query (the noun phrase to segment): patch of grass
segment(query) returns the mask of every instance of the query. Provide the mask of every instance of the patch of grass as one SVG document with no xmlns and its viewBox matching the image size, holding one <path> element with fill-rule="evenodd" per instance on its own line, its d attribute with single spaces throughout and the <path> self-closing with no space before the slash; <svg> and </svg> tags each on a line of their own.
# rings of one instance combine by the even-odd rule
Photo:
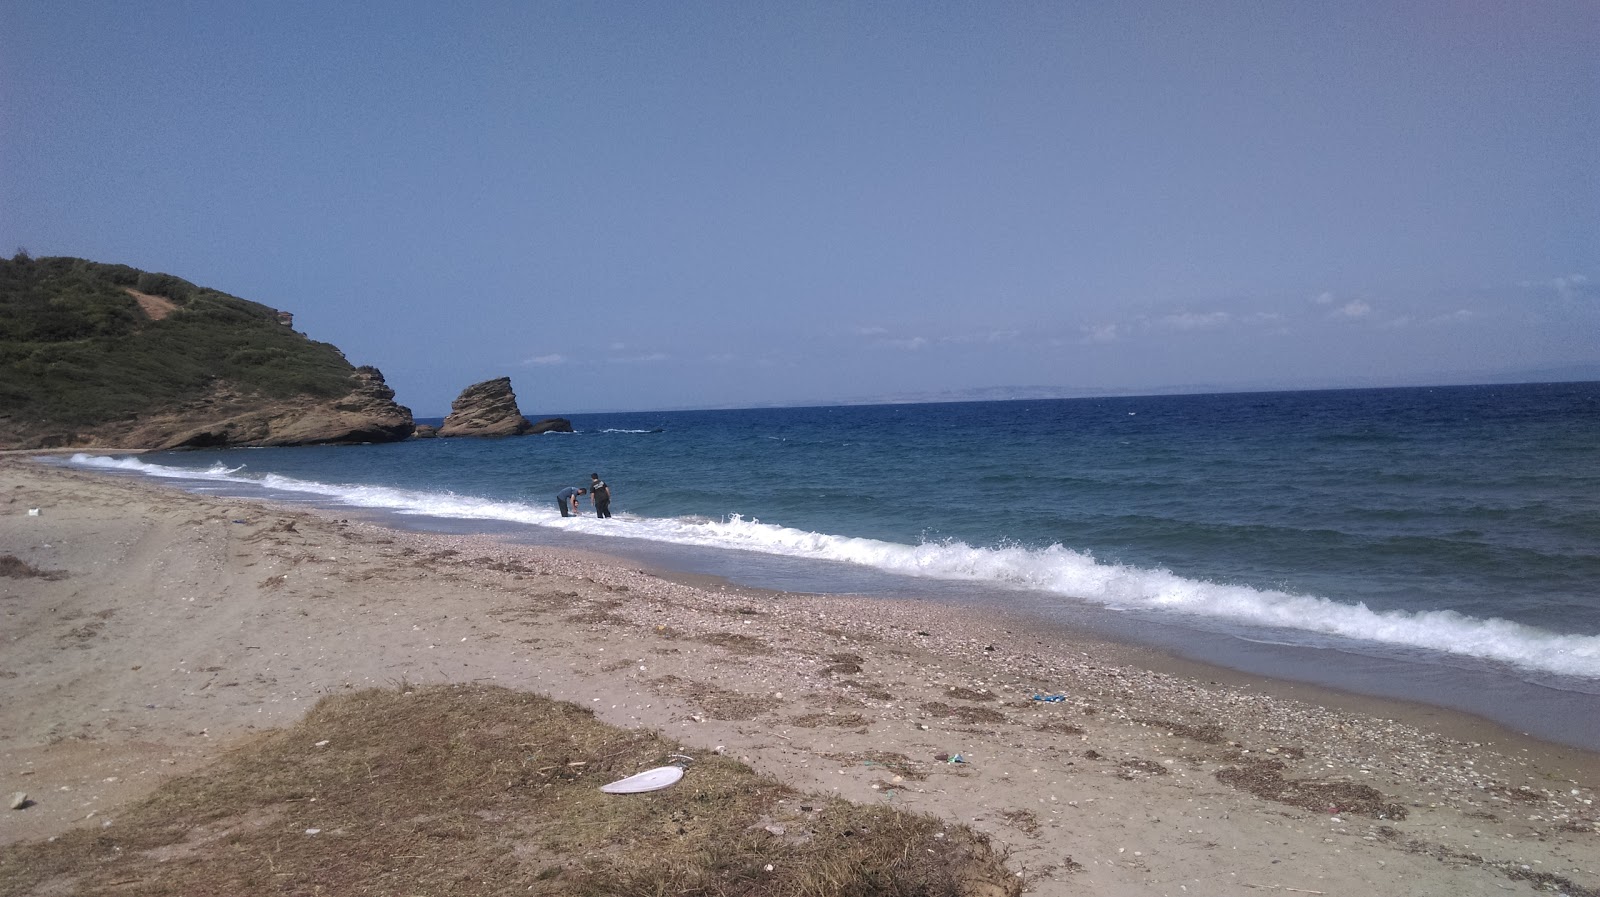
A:
<svg viewBox="0 0 1600 897">
<path fill-rule="evenodd" d="M 714 754 L 692 762 L 683 780 L 663 791 L 631 795 L 604 795 L 601 784 L 662 763 L 683 748 L 652 733 L 623 730 L 600 723 L 584 708 L 494 686 L 440 686 L 425 689 L 369 691 L 323 700 L 293 729 L 268 734 L 204 772 L 168 782 L 150 798 L 117 815 L 111 828 L 77 829 L 55 840 L 0 847 L 0 896 L 46 893 L 157 895 L 321 894 L 540 895 L 645 895 L 954 897 L 969 894 L 1017 897 L 1024 887 L 983 835 L 930 817 L 799 792 Z"/>
</svg>

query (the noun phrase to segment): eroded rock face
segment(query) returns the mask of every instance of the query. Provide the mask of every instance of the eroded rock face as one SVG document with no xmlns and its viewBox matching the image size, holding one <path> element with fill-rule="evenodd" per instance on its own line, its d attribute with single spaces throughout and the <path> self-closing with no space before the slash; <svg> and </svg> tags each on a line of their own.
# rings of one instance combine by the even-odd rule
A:
<svg viewBox="0 0 1600 897">
<path fill-rule="evenodd" d="M 530 431 L 533 425 L 521 414 L 508 376 L 471 385 L 452 403 L 452 410 L 439 429 L 438 437 L 469 436 L 504 436 L 521 435 Z"/>
<path fill-rule="evenodd" d="M 352 373 L 352 391 L 341 398 L 319 402 L 302 396 L 282 401 L 241 395 L 225 384 L 214 389 L 203 399 L 132 423 L 125 432 L 103 431 L 96 444 L 158 449 L 217 447 L 376 443 L 402 440 L 410 436 L 415 426 L 410 410 L 394 401 L 395 395 L 376 368 L 363 366 Z"/>
</svg>

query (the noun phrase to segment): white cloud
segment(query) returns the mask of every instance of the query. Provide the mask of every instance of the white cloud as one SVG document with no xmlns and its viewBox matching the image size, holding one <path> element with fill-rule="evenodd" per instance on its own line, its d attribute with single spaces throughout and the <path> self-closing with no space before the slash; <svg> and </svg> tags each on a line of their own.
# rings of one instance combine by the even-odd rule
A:
<svg viewBox="0 0 1600 897">
<path fill-rule="evenodd" d="M 567 362 L 567 357 L 560 354 L 549 354 L 547 355 L 537 356 L 526 359 L 522 362 L 525 365 L 559 365 Z"/>
<path fill-rule="evenodd" d="M 1372 306 L 1363 300 L 1357 299 L 1348 302 L 1341 306 L 1332 313 L 1333 317 L 1349 319 L 1357 319 L 1367 316 L 1373 311 Z"/>
<path fill-rule="evenodd" d="M 1525 281 L 1519 284 L 1520 287 L 1546 294 L 1553 293 L 1556 298 L 1564 302 L 1571 302 L 1586 299 L 1592 300 L 1600 299 L 1600 286 L 1584 274 L 1572 274 L 1539 281 Z"/>
<path fill-rule="evenodd" d="M 974 333 L 940 337 L 935 342 L 940 345 L 962 345 L 982 343 L 991 344 L 1016 341 L 1020 335 L 1020 331 L 1008 330 L 997 330 L 984 333 Z"/>
<path fill-rule="evenodd" d="M 887 335 L 889 331 L 885 328 L 878 326 L 857 326 L 854 331 L 856 335 L 867 337 L 883 336 Z"/>
<path fill-rule="evenodd" d="M 885 345 L 896 348 L 912 351 L 919 350 L 926 347 L 929 343 L 927 339 L 920 336 L 907 339 L 895 339 L 885 341 Z"/>
<path fill-rule="evenodd" d="M 1184 312 L 1166 315 L 1158 319 L 1158 323 L 1166 327 L 1179 330 L 1191 330 L 1212 329 L 1228 323 L 1231 319 L 1230 314 L 1222 311 L 1204 312 L 1206 313 Z"/>
<path fill-rule="evenodd" d="M 668 360 L 669 356 L 664 353 L 656 352 L 640 355 L 620 357 L 614 357 L 607 360 L 611 363 L 618 364 L 628 364 L 651 363 Z"/>
<path fill-rule="evenodd" d="M 1336 300 L 1335 295 L 1331 292 L 1323 292 L 1311 300 L 1316 304 L 1321 305 L 1332 305 Z"/>
<path fill-rule="evenodd" d="M 1095 325 L 1088 325 L 1081 328 L 1085 334 L 1085 342 L 1098 343 L 1107 343 L 1116 341 L 1119 337 L 1119 325 L 1114 323 Z"/>
<path fill-rule="evenodd" d="M 1571 275 L 1566 277 L 1559 277 L 1554 279 L 1553 284 L 1556 290 L 1558 297 L 1564 301 L 1571 301 L 1581 298 L 1595 298 L 1600 297 L 1600 291 L 1591 286 L 1590 279 L 1583 275 Z"/>
</svg>

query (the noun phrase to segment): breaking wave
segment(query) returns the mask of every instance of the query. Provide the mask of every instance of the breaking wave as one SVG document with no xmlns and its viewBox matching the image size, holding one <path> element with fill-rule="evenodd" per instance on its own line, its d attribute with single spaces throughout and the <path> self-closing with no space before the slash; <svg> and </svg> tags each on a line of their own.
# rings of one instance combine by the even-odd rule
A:
<svg viewBox="0 0 1600 897">
<path fill-rule="evenodd" d="M 134 458 L 114 458 L 76 454 L 70 465 L 169 479 L 235 484 L 313 497 L 323 502 L 409 515 L 521 523 L 585 533 L 853 564 L 894 574 L 1048 594 L 1114 608 L 1162 612 L 1466 656 L 1564 676 L 1600 679 L 1600 636 L 1556 633 L 1501 619 L 1481 619 L 1450 611 L 1374 611 L 1362 603 L 1186 578 L 1166 570 L 1107 563 L 1071 548 L 977 547 L 958 541 L 928 542 L 914 545 L 800 530 L 731 515 L 723 519 L 622 516 L 603 522 L 591 517 L 561 518 L 549 502 L 530 503 L 378 486 L 329 484 L 270 474 L 256 476 L 219 464 L 200 470 L 151 464 Z"/>
</svg>

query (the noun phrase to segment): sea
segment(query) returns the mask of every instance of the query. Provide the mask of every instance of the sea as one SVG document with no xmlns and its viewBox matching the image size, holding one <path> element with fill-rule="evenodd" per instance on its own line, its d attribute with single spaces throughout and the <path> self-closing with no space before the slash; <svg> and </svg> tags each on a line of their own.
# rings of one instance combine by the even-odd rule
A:
<svg viewBox="0 0 1600 897">
<path fill-rule="evenodd" d="M 72 456 L 55 463 L 164 482 L 193 492 L 304 503 L 423 531 L 493 534 L 524 543 L 598 551 L 646 565 L 770 590 L 906 599 L 1006 611 L 1046 634 L 1069 628 L 1256 675 L 1466 711 L 1549 741 L 1600 751 L 1600 382 L 1562 383 L 567 415 L 576 431 L 511 438 L 416 439 L 394 444 Z M 586 486 L 595 472 L 612 488 L 614 518 L 560 517 L 554 495 L 565 486 Z"/>
</svg>

